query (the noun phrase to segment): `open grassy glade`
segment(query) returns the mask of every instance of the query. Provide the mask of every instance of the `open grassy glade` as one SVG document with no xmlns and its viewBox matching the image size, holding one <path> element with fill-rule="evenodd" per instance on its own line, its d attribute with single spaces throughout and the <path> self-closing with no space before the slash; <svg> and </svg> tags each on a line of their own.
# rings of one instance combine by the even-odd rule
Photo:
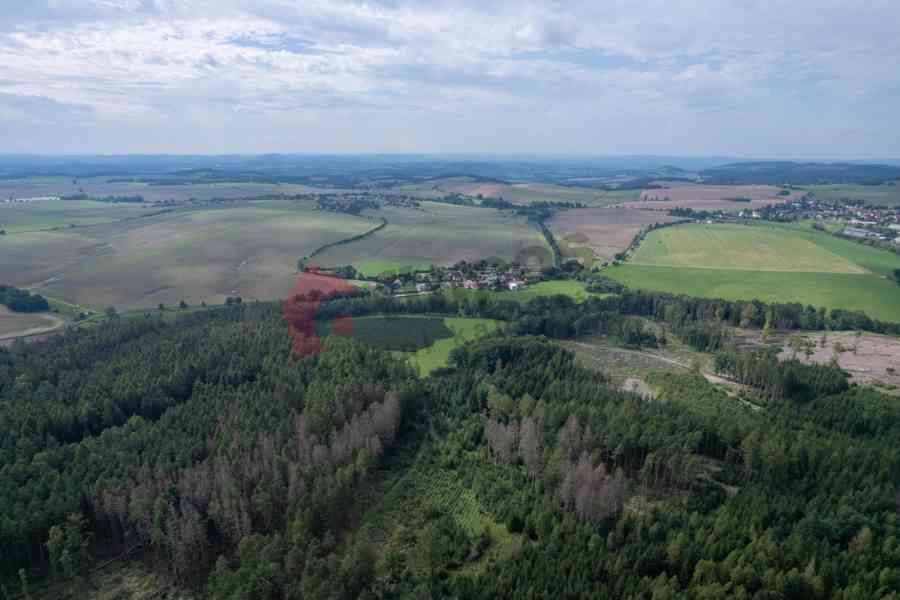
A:
<svg viewBox="0 0 900 600">
<path fill-rule="evenodd" d="M 417 369 L 422 376 L 426 376 L 436 369 L 447 366 L 452 350 L 470 341 L 483 337 L 499 330 L 502 322 L 493 319 L 418 315 L 386 316 L 376 315 L 353 318 L 348 325 L 344 324 L 339 334 L 348 335 L 378 348 L 395 351 L 398 356 L 405 356 L 411 365 Z M 318 327 L 320 335 L 330 335 L 333 328 L 332 323 L 321 323 Z"/>
</svg>

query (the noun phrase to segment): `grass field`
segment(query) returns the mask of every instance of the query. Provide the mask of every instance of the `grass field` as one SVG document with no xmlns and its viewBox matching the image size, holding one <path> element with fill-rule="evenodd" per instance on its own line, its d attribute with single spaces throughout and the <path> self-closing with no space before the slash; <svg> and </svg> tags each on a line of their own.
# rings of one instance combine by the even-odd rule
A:
<svg viewBox="0 0 900 600">
<path fill-rule="evenodd" d="M 411 315 L 399 315 L 393 316 L 376 315 L 351 318 L 347 331 L 351 332 L 353 338 L 377 347 L 396 352 L 398 356 L 406 357 L 410 364 L 418 370 L 422 376 L 426 376 L 436 369 L 448 366 L 450 353 L 458 346 L 486 335 L 499 329 L 501 322 L 492 319 Z M 327 335 L 331 329 L 331 325 L 326 323 L 318 326 L 320 335 Z"/>
<path fill-rule="evenodd" d="M 296 283 L 296 260 L 323 245 L 363 233 L 372 227 L 372 221 L 355 216 L 319 211 L 290 201 L 260 206 L 245 204 L 232 207 L 177 211 L 153 217 L 54 232 L 14 234 L 0 237 L 0 281 L 23 287 L 72 303 L 101 309 L 113 305 L 121 310 L 154 307 L 161 302 L 170 305 L 183 299 L 192 304 L 223 302 L 227 296 L 237 295 L 253 299 L 275 299 L 289 294 Z"/>
<path fill-rule="evenodd" d="M 419 209 L 388 207 L 375 211 L 367 211 L 367 215 L 375 218 L 382 217 L 388 221 L 388 225 L 372 235 L 352 243 L 335 246 L 316 256 L 315 261 L 324 268 L 351 264 L 368 276 L 388 272 L 408 271 L 415 268 L 426 268 L 430 265 L 451 265 L 461 260 L 476 261 L 485 258 L 498 258 L 510 261 L 537 251 L 551 261 L 552 255 L 539 231 L 524 218 L 513 215 L 508 211 L 503 211 L 428 202 L 422 202 Z"/>
<path fill-rule="evenodd" d="M 813 192 L 815 198 L 823 201 L 836 202 L 851 200 L 861 200 L 871 205 L 900 206 L 900 182 L 894 182 L 894 185 L 885 185 L 873 186 L 853 184 L 837 184 L 804 186 L 803 191 Z"/>
<path fill-rule="evenodd" d="M 411 316 L 401 315 L 399 316 L 376 316 L 356 317 L 349 321 L 353 338 L 368 344 L 387 350 L 414 352 L 432 345 L 441 340 L 453 337 L 457 333 L 446 325 L 444 317 Z M 330 323 L 322 323 L 320 329 L 320 335 L 330 333 Z"/>
<path fill-rule="evenodd" d="M 900 287 L 885 276 L 895 268 L 900 268 L 900 256 L 797 226 L 683 225 L 652 232 L 636 252 L 632 261 L 604 272 L 629 287 L 652 289 L 703 297 L 743 300 L 756 299 L 773 302 L 798 302 L 803 304 L 864 311 L 872 317 L 892 321 L 900 321 Z"/>
<path fill-rule="evenodd" d="M 417 369 L 422 376 L 426 376 L 436 369 L 447 366 L 452 350 L 462 345 L 499 329 L 501 323 L 497 320 L 477 318 L 447 317 L 443 319 L 444 323 L 453 333 L 453 337 L 438 340 L 432 345 L 407 355 L 411 365 Z"/>
<path fill-rule="evenodd" d="M 77 201 L 47 200 L 24 203 L 0 203 L 0 230 L 4 230 L 9 234 L 27 231 L 34 231 L 107 223 L 148 214 L 157 210 L 150 206 L 120 203 L 116 204 L 91 201 Z"/>
<path fill-rule="evenodd" d="M 773 271 L 825 272 L 832 273 L 864 273 L 865 269 L 804 235 L 794 235 L 791 231 L 765 227 L 753 227 L 741 225 L 712 225 L 688 224 L 683 226 L 670 227 L 652 232 L 637 249 L 630 262 L 635 265 L 644 265 L 717 269 L 739 269 Z"/>
<path fill-rule="evenodd" d="M 662 182 L 667 186 L 662 189 L 652 189 L 642 192 L 640 201 L 626 204 L 631 207 L 664 210 L 676 207 L 691 208 L 697 210 L 721 210 L 735 212 L 745 209 L 756 209 L 771 204 L 783 203 L 802 196 L 804 191 L 792 190 L 788 195 L 779 195 L 780 188 L 767 185 L 709 185 L 680 182 Z M 735 201 L 739 198 L 745 201 Z"/>
<path fill-rule="evenodd" d="M 511 300 L 524 303 L 541 296 L 566 295 L 578 301 L 586 300 L 589 296 L 602 298 L 603 294 L 593 294 L 587 291 L 584 283 L 574 280 L 560 280 L 558 281 L 543 281 L 516 291 L 502 291 L 468 290 L 459 288 L 444 292 L 456 298 L 470 297 L 468 298 L 489 297 L 500 300 Z"/>
</svg>

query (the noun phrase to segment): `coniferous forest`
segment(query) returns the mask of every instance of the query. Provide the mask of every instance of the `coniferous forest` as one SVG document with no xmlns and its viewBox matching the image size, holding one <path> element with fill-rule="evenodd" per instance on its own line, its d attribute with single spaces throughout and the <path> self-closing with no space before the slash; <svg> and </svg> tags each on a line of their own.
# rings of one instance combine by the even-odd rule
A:
<svg viewBox="0 0 900 600">
<path fill-rule="evenodd" d="M 722 333 L 723 326 L 889 330 L 891 326 L 854 314 L 788 305 L 707 301 L 625 291 L 617 296 L 575 303 L 565 297 L 539 298 L 525 304 L 484 300 L 344 298 L 321 304 L 318 319 L 347 315 L 413 313 L 482 316 L 505 321 L 503 331 L 455 349 L 449 366 L 422 379 L 398 355 L 338 334 L 324 338 L 320 352 L 297 355 L 280 304 L 236 303 L 165 320 L 158 316 L 123 319 L 0 351 L 0 598 L 30 598 L 34 587 L 50 580 L 89 589 L 95 567 L 116 556 L 138 561 L 197 597 L 232 599 L 456 598 L 805 599 L 900 599 L 900 402 L 871 389 L 850 384 L 841 369 L 780 360 L 770 352 L 738 352 Z M 556 341 L 588 332 L 613 334 L 633 345 L 657 343 L 641 319 L 658 320 L 695 347 L 714 353 L 717 371 L 751 388 L 761 404 L 741 403 L 693 372 L 650 375 L 658 394 L 654 399 L 616 388 L 604 373 L 585 369 Z"/>
</svg>

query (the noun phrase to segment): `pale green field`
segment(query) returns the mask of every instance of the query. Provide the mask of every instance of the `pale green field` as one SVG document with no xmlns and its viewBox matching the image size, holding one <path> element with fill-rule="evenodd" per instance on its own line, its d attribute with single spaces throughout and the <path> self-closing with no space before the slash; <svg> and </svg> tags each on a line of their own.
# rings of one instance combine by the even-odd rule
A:
<svg viewBox="0 0 900 600">
<path fill-rule="evenodd" d="M 325 268 L 351 264 L 367 275 L 376 275 L 385 271 L 393 273 L 416 268 L 424 269 L 431 265 L 452 265 L 461 260 L 473 262 L 486 258 L 498 258 L 509 261 L 538 251 L 552 261 L 552 256 L 541 233 L 525 219 L 505 211 L 427 202 L 422 202 L 419 209 L 387 207 L 377 211 L 366 211 L 367 216 L 387 218 L 388 225 L 372 235 L 352 243 L 335 246 L 316 256 L 314 261 Z"/>
<path fill-rule="evenodd" d="M 588 292 L 584 283 L 574 280 L 561 280 L 557 281 L 543 281 L 516 291 L 507 291 L 467 290 L 460 288 L 445 291 L 444 293 L 456 298 L 468 298 L 489 297 L 499 300 L 510 300 L 525 303 L 537 297 L 546 296 L 563 295 L 568 296 L 579 302 L 585 300 L 589 297 L 602 297 L 606 294 L 597 294 Z"/>
<path fill-rule="evenodd" d="M 900 268 L 900 256 L 815 231 L 802 225 L 760 225 L 751 226 L 731 225 L 688 225 L 672 227 L 652 232 L 636 252 L 633 261 L 607 270 L 605 274 L 630 287 L 666 291 L 700 297 L 746 300 L 757 299 L 770 302 L 796 302 L 808 305 L 864 311 L 872 317 L 890 321 L 900 321 L 900 286 L 886 276 L 895 268 Z"/>
<path fill-rule="evenodd" d="M 101 310 L 107 306 L 128 309 L 152 308 L 161 303 L 172 305 L 183 299 L 191 304 L 223 302 L 227 296 L 239 295 L 249 299 L 275 299 L 290 294 L 296 281 L 296 261 L 322 245 L 357 235 L 371 229 L 372 222 L 361 217 L 315 210 L 289 202 L 261 207 L 249 205 L 199 210 L 185 210 L 153 217 L 55 232 L 0 236 L 0 254 L 6 259 L 0 263 L 0 280 L 75 304 L 90 306 Z"/>
<path fill-rule="evenodd" d="M 452 350 L 468 342 L 479 338 L 498 330 L 502 322 L 491 319 L 451 317 L 445 317 L 444 324 L 454 332 L 454 337 L 439 340 L 429 347 L 407 354 L 409 363 L 418 370 L 421 376 L 426 376 L 438 368 L 448 366 L 450 354 Z"/>
<path fill-rule="evenodd" d="M 690 224 L 666 228 L 652 232 L 637 249 L 630 261 L 633 265 L 642 265 L 721 269 L 847 273 L 864 273 L 865 269 L 802 235 L 791 235 L 782 230 L 772 228 L 717 224 L 713 225 Z"/>
<path fill-rule="evenodd" d="M 579 203 L 589 206 L 605 206 L 622 202 L 638 200 L 642 190 L 621 190 L 609 191 L 585 187 L 567 186 L 545 183 L 499 183 L 480 181 L 464 176 L 430 180 L 422 183 L 399 185 L 396 191 L 427 198 L 449 194 L 459 194 L 475 198 L 480 195 L 486 198 L 500 198 L 516 204 L 526 205 L 532 202 L 560 202 Z"/>
<path fill-rule="evenodd" d="M 428 270 L 432 264 L 420 261 L 402 261 L 380 260 L 365 260 L 356 264 L 357 271 L 364 276 L 369 277 L 374 277 L 386 273 L 395 274 L 395 275 L 412 273 L 418 270 Z"/>
<path fill-rule="evenodd" d="M 836 184 L 803 186 L 803 190 L 813 192 L 816 199 L 828 201 L 862 200 L 871 205 L 900 206 L 900 182 L 894 182 L 894 185 L 884 185 L 872 186 L 853 184 Z"/>
<path fill-rule="evenodd" d="M 92 197 L 141 195 L 146 202 L 175 200 L 181 202 L 191 199 L 206 200 L 216 198 L 239 199 L 271 195 L 288 195 L 321 192 L 322 189 L 304 185 L 243 182 L 196 182 L 184 185 L 166 183 L 153 185 L 136 181 L 110 181 L 110 177 L 91 177 L 74 180 L 66 177 L 30 177 L 21 179 L 0 180 L 0 199 L 57 196 L 84 193 Z"/>
<path fill-rule="evenodd" d="M 107 223 L 135 217 L 157 211 L 150 206 L 124 203 L 117 204 L 91 201 L 79 201 L 46 200 L 27 203 L 0 203 L 0 230 L 4 230 L 9 234 L 28 231 L 33 231 Z"/>
</svg>

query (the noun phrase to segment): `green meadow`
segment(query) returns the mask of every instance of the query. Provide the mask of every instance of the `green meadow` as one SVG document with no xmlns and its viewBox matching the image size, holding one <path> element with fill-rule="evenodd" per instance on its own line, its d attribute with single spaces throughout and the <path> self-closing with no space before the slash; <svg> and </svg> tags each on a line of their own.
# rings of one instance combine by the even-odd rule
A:
<svg viewBox="0 0 900 600">
<path fill-rule="evenodd" d="M 426 376 L 435 370 L 449 365 L 450 353 L 456 348 L 468 342 L 490 334 L 500 329 L 501 322 L 492 319 L 476 318 L 448 317 L 443 319 L 444 323 L 453 333 L 453 337 L 438 340 L 433 344 L 408 355 L 408 359 L 411 365 L 419 371 L 420 375 Z"/>
<path fill-rule="evenodd" d="M 585 300 L 589 297 L 602 297 L 602 294 L 595 294 L 588 292 L 584 283 L 576 280 L 560 280 L 556 281 L 543 281 L 536 284 L 527 286 L 519 290 L 513 291 L 505 290 L 501 291 L 467 290 L 459 288 L 444 292 L 456 298 L 470 297 L 468 298 L 489 297 L 500 300 L 510 300 L 524 303 L 538 297 L 560 295 L 568 296 L 579 302 Z"/>
<path fill-rule="evenodd" d="M 628 263 L 606 270 L 607 275 L 630 287 L 666 291 L 702 297 L 742 300 L 756 299 L 772 302 L 798 302 L 803 304 L 864 311 L 872 317 L 892 321 L 900 321 L 900 286 L 887 276 L 900 265 L 900 256 L 816 231 L 801 225 L 701 225 L 694 224 L 667 228 L 651 232 Z"/>
</svg>

